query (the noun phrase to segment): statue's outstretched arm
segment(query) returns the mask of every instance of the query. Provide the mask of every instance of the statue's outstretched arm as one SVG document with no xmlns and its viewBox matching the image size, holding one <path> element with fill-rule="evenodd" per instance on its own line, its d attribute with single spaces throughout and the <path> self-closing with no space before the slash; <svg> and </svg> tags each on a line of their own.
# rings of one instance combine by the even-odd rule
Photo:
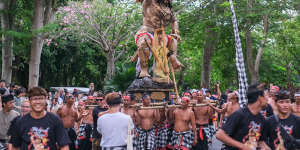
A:
<svg viewBox="0 0 300 150">
<path fill-rule="evenodd" d="M 172 24 L 172 32 L 171 36 L 177 40 L 179 43 L 181 40 L 179 29 L 178 22 L 174 14 L 172 21 L 173 21 Z"/>
<path fill-rule="evenodd" d="M 179 35 L 179 27 L 177 19 L 175 15 L 174 14 L 172 21 L 173 21 L 172 24 L 172 34 L 176 34 Z"/>
</svg>

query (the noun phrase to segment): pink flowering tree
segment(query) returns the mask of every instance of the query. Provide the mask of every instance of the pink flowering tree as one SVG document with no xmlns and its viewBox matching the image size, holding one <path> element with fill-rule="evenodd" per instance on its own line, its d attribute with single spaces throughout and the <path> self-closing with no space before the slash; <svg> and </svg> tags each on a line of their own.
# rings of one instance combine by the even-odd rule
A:
<svg viewBox="0 0 300 150">
<path fill-rule="evenodd" d="M 139 7 L 137 3 L 130 3 L 132 4 L 118 2 L 115 4 L 108 3 L 106 0 L 93 0 L 95 1 L 71 2 L 66 6 L 59 8 L 57 12 L 56 19 L 57 23 L 62 27 L 62 30 L 58 32 L 55 36 L 63 36 L 67 34 L 75 34 L 79 39 L 86 40 L 90 41 L 96 44 L 105 52 L 107 60 L 106 80 L 111 80 L 115 73 L 115 63 L 120 60 L 121 56 L 127 52 L 127 48 L 129 43 L 134 41 L 134 35 L 138 27 L 141 25 L 142 17 L 141 9 Z M 51 44 L 51 38 L 46 40 L 47 44 Z"/>
</svg>

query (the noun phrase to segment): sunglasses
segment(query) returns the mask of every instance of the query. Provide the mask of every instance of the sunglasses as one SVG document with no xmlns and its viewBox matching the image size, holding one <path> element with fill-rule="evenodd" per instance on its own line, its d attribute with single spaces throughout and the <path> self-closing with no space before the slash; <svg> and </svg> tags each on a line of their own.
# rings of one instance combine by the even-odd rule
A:
<svg viewBox="0 0 300 150">
<path fill-rule="evenodd" d="M 103 97 L 96 97 L 96 99 L 95 97 L 96 101 L 103 101 L 104 100 Z"/>
<path fill-rule="evenodd" d="M 68 96 L 65 98 L 70 99 L 74 99 L 74 96 Z"/>
</svg>

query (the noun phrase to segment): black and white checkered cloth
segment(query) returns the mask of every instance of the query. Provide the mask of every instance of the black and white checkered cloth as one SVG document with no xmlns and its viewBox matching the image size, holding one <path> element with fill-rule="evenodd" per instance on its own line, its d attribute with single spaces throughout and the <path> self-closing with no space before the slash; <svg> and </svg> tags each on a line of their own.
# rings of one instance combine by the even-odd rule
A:
<svg viewBox="0 0 300 150">
<path fill-rule="evenodd" d="M 139 128 L 135 128 L 135 131 L 138 135 L 138 137 L 134 136 L 133 141 L 134 139 L 134 149 L 139 150 L 145 150 L 149 149 L 153 150 L 155 147 L 155 134 L 154 129 L 146 130 Z"/>
<path fill-rule="evenodd" d="M 176 133 L 178 132 L 173 131 L 172 140 L 172 144 L 171 144 L 174 150 L 180 150 L 184 148 L 190 149 L 192 148 L 192 144 L 194 139 L 194 135 L 192 131 L 188 131 L 182 132 Z"/>
<path fill-rule="evenodd" d="M 102 147 L 101 150 L 127 150 L 127 146 L 118 146 L 116 147 Z"/>
<path fill-rule="evenodd" d="M 102 147 L 101 150 L 127 150 L 127 146 L 117 146 L 115 147 Z"/>
<path fill-rule="evenodd" d="M 232 21 L 234 30 L 235 38 L 236 56 L 236 63 L 238 75 L 239 87 L 239 102 L 241 106 L 241 107 L 245 107 L 247 104 L 247 99 L 246 94 L 248 86 L 247 75 L 246 77 L 245 68 L 243 54 L 241 43 L 239 35 L 238 27 L 235 13 L 233 5 L 232 0 L 229 0 L 231 8 L 232 14 Z"/>
<path fill-rule="evenodd" d="M 209 125 L 201 126 L 204 128 L 202 128 L 205 133 L 206 136 L 208 140 L 208 143 L 210 140 L 211 142 L 214 135 L 214 130 L 213 126 Z M 196 131 L 197 129 L 197 133 L 199 133 L 200 128 L 197 124 Z"/>
<path fill-rule="evenodd" d="M 168 129 L 165 127 L 157 127 L 155 130 L 155 136 L 156 138 L 155 143 L 155 147 L 158 148 L 162 148 L 166 147 L 168 138 Z"/>
</svg>

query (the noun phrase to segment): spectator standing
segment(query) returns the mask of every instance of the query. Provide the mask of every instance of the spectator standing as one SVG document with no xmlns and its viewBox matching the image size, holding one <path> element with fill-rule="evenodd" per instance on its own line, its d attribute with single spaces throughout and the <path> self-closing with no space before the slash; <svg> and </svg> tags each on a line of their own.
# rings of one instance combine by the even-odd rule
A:
<svg viewBox="0 0 300 150">
<path fill-rule="evenodd" d="M 0 80 L 0 88 L 6 89 L 5 90 L 4 94 L 2 92 L 2 95 L 7 95 L 9 94 L 9 91 L 7 87 L 6 86 L 6 81 L 4 80 Z"/>
<path fill-rule="evenodd" d="M 98 118 L 97 125 L 97 130 L 102 136 L 101 142 L 100 147 L 101 145 L 102 150 L 127 150 L 127 143 L 129 132 L 133 131 L 134 126 L 132 120 L 130 116 L 120 112 L 119 111 L 121 107 L 122 98 L 120 94 L 119 94 L 115 92 L 108 94 L 106 97 L 106 101 L 109 106 L 108 110 L 105 114 Z"/>
<path fill-rule="evenodd" d="M 90 83 L 89 87 L 89 91 L 88 95 L 90 96 L 94 96 L 94 91 L 95 93 L 94 87 L 94 83 Z"/>
<path fill-rule="evenodd" d="M 100 143 L 100 139 L 101 139 L 100 135 L 97 131 L 97 126 L 98 114 L 107 110 L 107 108 L 105 106 L 104 95 L 98 95 L 100 96 L 96 99 L 97 101 L 98 106 L 96 106 L 93 110 L 92 114 L 93 118 L 93 128 L 94 126 L 93 131 L 93 150 L 97 150 L 101 148 L 99 147 Z"/>
<path fill-rule="evenodd" d="M 9 137 L 7 135 L 8 130 L 11 124 L 11 122 L 15 117 L 19 116 L 19 113 L 13 110 L 14 106 L 14 99 L 13 95 L 5 95 L 3 96 L 2 97 L 2 106 L 3 108 L 0 112 L 0 142 L 1 144 L 6 146 L 9 139 Z"/>
<path fill-rule="evenodd" d="M 69 138 L 64 128 L 62 121 L 55 115 L 45 110 L 47 93 L 43 88 L 38 87 L 34 87 L 30 89 L 28 94 L 31 108 L 32 108 L 32 111 L 24 116 L 16 122 L 15 130 L 13 131 L 11 136 L 10 143 L 12 143 L 12 150 L 45 149 L 53 150 L 57 150 L 57 144 L 60 150 L 69 150 L 68 144 L 70 143 Z"/>
</svg>

